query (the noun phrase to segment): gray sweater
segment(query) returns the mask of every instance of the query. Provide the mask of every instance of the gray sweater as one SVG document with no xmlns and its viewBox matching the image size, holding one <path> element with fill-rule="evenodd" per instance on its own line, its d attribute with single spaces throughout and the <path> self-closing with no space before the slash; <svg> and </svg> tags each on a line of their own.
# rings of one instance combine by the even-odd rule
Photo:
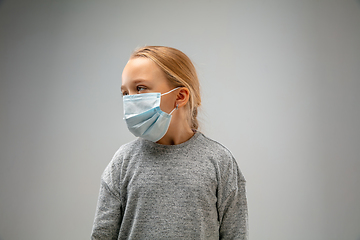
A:
<svg viewBox="0 0 360 240">
<path fill-rule="evenodd" d="M 186 142 L 178 145 L 162 145 L 140 138 L 120 147 L 102 175 L 99 197 L 92 232 L 91 239 L 207 239 L 247 239 L 247 219 L 248 215 L 245 185 L 245 180 L 229 150 L 217 142 L 205 137 L 201 132 L 196 132 L 193 137 Z"/>
</svg>

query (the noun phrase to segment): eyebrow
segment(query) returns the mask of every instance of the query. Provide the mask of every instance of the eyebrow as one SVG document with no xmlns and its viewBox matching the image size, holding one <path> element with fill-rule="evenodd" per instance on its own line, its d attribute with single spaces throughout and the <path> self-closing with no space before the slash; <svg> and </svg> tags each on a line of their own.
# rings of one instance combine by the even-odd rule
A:
<svg viewBox="0 0 360 240">
<path fill-rule="evenodd" d="M 138 79 L 134 80 L 131 84 L 135 85 L 139 83 L 143 83 L 144 82 L 148 84 L 148 80 L 142 79 Z M 121 85 L 121 86 L 122 91 L 125 87 L 124 85 Z"/>
</svg>

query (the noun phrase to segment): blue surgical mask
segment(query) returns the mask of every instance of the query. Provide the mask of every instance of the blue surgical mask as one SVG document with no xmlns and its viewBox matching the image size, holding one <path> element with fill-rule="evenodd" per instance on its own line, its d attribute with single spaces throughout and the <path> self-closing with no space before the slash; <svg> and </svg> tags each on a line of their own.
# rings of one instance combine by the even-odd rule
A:
<svg viewBox="0 0 360 240">
<path fill-rule="evenodd" d="M 166 133 L 169 127 L 173 111 L 177 109 L 177 107 L 173 109 L 170 113 L 163 112 L 160 108 L 160 104 L 161 96 L 168 94 L 175 90 L 179 88 L 179 87 L 168 92 L 163 94 L 157 93 L 146 93 L 131 95 L 127 95 L 123 96 L 124 119 L 130 132 L 137 136 L 151 141 L 156 142 L 162 138 Z"/>
</svg>

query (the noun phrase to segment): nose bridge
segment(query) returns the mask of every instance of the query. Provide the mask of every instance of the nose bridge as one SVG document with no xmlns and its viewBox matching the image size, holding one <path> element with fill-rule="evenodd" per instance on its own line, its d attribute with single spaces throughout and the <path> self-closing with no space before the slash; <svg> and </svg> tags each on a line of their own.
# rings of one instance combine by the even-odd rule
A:
<svg viewBox="0 0 360 240">
<path fill-rule="evenodd" d="M 122 96 L 130 95 L 134 95 L 137 94 L 136 91 L 127 90 L 126 92 L 128 93 L 124 95 L 123 93 Z M 123 90 L 122 89 L 122 91 L 123 91 Z"/>
<path fill-rule="evenodd" d="M 128 95 L 131 95 L 140 94 L 136 91 L 129 90 L 128 93 Z"/>
</svg>

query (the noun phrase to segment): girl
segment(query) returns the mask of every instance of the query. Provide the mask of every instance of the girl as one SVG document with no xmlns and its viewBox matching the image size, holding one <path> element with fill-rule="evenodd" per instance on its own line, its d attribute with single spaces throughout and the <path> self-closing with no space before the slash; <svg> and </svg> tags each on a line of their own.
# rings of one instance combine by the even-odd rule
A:
<svg viewBox="0 0 360 240">
<path fill-rule="evenodd" d="M 247 204 L 245 188 L 245 180 L 239 169 L 235 160 L 230 151 L 219 143 L 208 138 L 198 130 L 197 110 L 201 102 L 198 78 L 193 64 L 185 54 L 174 48 L 159 46 L 146 46 L 135 51 L 123 70 L 121 87 L 123 96 L 124 118 L 130 131 L 139 138 L 120 147 L 102 175 L 100 191 L 92 233 L 92 239 L 247 239 Z"/>
</svg>

